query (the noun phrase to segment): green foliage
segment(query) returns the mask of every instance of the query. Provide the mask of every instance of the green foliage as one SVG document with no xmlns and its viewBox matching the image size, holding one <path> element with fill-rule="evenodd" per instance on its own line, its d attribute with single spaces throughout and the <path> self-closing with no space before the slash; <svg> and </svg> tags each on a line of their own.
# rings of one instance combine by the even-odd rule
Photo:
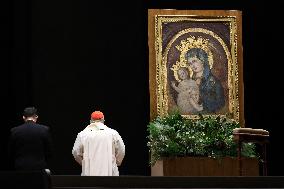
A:
<svg viewBox="0 0 284 189">
<path fill-rule="evenodd" d="M 163 157 L 179 157 L 190 156 L 211 157 L 215 158 L 229 156 L 237 157 L 237 144 L 233 141 L 233 137 L 232 133 L 234 128 L 240 127 L 239 123 L 224 117 L 216 116 L 206 116 L 199 115 L 199 119 L 187 119 L 177 112 L 174 112 L 164 117 L 158 117 L 153 121 L 148 124 L 147 129 L 149 135 L 147 136 L 148 140 L 147 147 L 148 145 L 151 156 L 150 163 L 152 166 L 155 162 Z M 243 145 L 242 156 L 249 157 L 258 157 L 254 143 L 246 143 Z"/>
</svg>

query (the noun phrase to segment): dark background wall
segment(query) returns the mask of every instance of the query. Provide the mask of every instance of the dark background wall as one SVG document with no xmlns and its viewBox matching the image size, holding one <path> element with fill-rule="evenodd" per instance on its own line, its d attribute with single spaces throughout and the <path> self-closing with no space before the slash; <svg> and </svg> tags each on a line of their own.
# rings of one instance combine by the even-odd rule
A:
<svg viewBox="0 0 284 189">
<path fill-rule="evenodd" d="M 270 143 L 268 147 L 268 169 L 269 175 L 284 175 L 280 154 L 282 143 L 281 105 L 283 104 L 279 90 L 283 90 L 281 64 L 281 50 L 277 47 L 279 39 L 276 26 L 278 13 L 272 1 L 267 2 L 254 0 L 248 1 L 211 0 L 205 1 L 183 1 L 179 0 L 167 1 L 163 0 L 155 1 L 140 0 L 127 2 L 123 1 L 78 1 L 62 0 L 58 1 L 44 0 L 37 0 L 21 1 L 13 0 L 6 2 L 2 2 L 1 11 L 2 15 L 1 55 L 1 107 L 2 111 L 1 136 L 1 170 L 9 169 L 5 155 L 8 136 L 10 128 L 22 123 L 21 116 L 22 111 L 25 106 L 33 105 L 39 108 L 39 122 L 50 126 L 52 130 L 55 154 L 53 160 L 51 169 L 54 174 L 80 174 L 80 168 L 73 159 L 71 152 L 76 135 L 88 124 L 90 113 L 98 108 L 105 113 L 106 123 L 120 133 L 126 145 L 126 156 L 119 173 L 125 175 L 149 175 L 147 139 L 146 127 L 149 120 L 149 92 L 147 32 L 147 8 L 168 9 L 212 9 L 243 10 L 243 30 L 245 113 L 246 127 L 267 129 L 270 133 Z"/>
</svg>

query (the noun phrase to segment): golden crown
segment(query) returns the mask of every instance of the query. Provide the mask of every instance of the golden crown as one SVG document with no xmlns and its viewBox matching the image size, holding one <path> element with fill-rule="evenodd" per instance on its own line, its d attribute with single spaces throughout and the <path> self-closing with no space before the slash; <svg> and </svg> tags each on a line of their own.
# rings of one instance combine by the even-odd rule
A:
<svg viewBox="0 0 284 189">
<path fill-rule="evenodd" d="M 177 71 L 182 67 L 188 68 L 189 72 L 191 78 L 193 73 L 187 61 L 186 54 L 190 49 L 195 48 L 201 49 L 205 51 L 206 52 L 208 56 L 208 60 L 210 68 L 212 68 L 213 64 L 213 57 L 212 53 L 210 49 L 211 44 L 210 44 L 208 39 L 205 39 L 199 36 L 197 37 L 193 36 L 189 36 L 187 39 L 181 40 L 180 44 L 176 46 L 177 50 L 180 51 L 180 56 L 179 61 L 175 61 L 177 62 L 171 66 L 173 67 L 169 68 L 174 72 L 174 76 L 177 81 L 180 81 Z"/>
</svg>

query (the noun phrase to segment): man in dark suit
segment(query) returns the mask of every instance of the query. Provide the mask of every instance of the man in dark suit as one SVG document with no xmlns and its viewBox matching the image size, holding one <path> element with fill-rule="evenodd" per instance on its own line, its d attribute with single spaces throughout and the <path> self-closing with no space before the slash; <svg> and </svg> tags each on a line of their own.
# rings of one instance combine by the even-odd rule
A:
<svg viewBox="0 0 284 189">
<path fill-rule="evenodd" d="M 49 169 L 48 162 L 51 156 L 51 138 L 49 128 L 46 126 L 36 123 L 38 118 L 37 111 L 36 107 L 28 107 L 24 109 L 23 116 L 24 124 L 18 126 L 11 129 L 11 132 L 9 144 L 9 149 L 10 157 L 12 158 L 15 170 L 38 170 Z"/>
</svg>

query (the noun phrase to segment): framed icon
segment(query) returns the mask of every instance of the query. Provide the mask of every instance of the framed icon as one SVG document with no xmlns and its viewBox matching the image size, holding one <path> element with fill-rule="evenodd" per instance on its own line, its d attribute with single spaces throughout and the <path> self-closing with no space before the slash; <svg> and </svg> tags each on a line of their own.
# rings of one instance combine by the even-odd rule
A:
<svg viewBox="0 0 284 189">
<path fill-rule="evenodd" d="M 151 114 L 151 119 L 160 116 L 166 115 L 172 111 L 177 110 L 184 116 L 190 118 L 196 118 L 201 114 L 205 116 L 209 115 L 218 116 L 225 116 L 234 119 L 243 125 L 244 120 L 243 109 L 243 79 L 242 71 L 243 67 L 242 54 L 241 11 L 223 10 L 170 10 L 148 9 L 148 35 L 149 57 L 149 71 Z"/>
</svg>

